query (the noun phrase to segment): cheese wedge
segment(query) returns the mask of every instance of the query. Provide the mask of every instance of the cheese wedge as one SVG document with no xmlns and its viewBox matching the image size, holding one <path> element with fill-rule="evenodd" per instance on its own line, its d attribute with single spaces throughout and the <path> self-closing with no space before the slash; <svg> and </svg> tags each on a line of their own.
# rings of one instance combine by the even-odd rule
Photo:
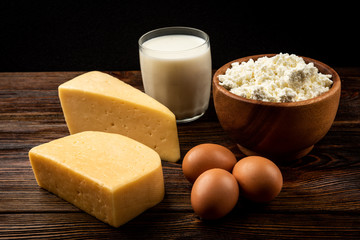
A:
<svg viewBox="0 0 360 240">
<path fill-rule="evenodd" d="M 110 75 L 97 71 L 93 71 L 81 75 L 60 85 L 58 89 L 61 104 L 69 131 L 72 134 L 84 131 L 101 131 L 113 133 L 118 133 L 134 139 L 142 143 L 155 150 L 160 155 L 161 159 L 174 162 L 180 159 L 180 152 L 176 121 L 175 115 L 166 107 L 154 99 L 137 89 Z"/>
<path fill-rule="evenodd" d="M 55 194 L 93 216 L 112 226 L 117 227 L 127 222 L 146 210 L 161 202 L 164 196 L 164 182 L 160 156 L 154 150 L 132 139 L 118 134 L 90 131 L 86 131 L 58 139 L 32 148 L 29 152 L 30 161 L 38 184 L 43 188 Z"/>
</svg>

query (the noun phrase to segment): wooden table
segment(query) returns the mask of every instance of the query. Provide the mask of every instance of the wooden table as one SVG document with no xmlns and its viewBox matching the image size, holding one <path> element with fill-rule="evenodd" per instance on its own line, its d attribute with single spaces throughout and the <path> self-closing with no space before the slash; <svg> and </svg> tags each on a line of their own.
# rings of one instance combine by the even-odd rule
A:
<svg viewBox="0 0 360 240">
<path fill-rule="evenodd" d="M 67 129 L 57 94 L 58 85 L 80 74 L 82 72 L 62 72 L 0 73 L 0 239 L 20 238 L 65 238 L 69 239 L 78 238 L 171 239 L 248 239 L 297 239 L 342 239 L 347 238 L 360 239 L 360 75 L 360 68 L 335 68 L 342 80 L 342 95 L 336 120 L 328 133 L 315 147 L 309 155 L 301 159 L 279 164 L 284 178 L 284 185 L 281 194 L 268 204 L 255 204 L 242 199 L 231 213 L 219 221 L 201 221 L 193 211 L 190 204 L 191 185 L 184 178 L 181 168 L 181 160 L 176 163 L 163 162 L 166 194 L 162 202 L 119 228 L 110 227 L 54 195 L 37 186 L 28 158 L 28 151 L 34 146 L 69 134 Z M 244 156 L 224 132 L 218 122 L 212 101 L 209 108 L 203 117 L 193 123 L 178 125 L 182 158 L 191 147 L 198 144 L 208 142 L 221 144 L 231 149 L 239 159 Z M 139 71 L 108 72 L 142 90 L 141 76 Z"/>
</svg>

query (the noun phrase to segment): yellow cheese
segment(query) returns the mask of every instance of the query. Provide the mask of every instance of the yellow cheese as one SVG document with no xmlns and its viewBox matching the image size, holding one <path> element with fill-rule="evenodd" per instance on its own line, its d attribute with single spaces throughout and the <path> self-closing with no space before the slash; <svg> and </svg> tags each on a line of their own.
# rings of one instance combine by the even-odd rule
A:
<svg viewBox="0 0 360 240">
<path fill-rule="evenodd" d="M 174 162 L 180 158 L 180 151 L 177 130 L 175 115 L 166 107 L 154 99 L 137 89 L 110 75 L 96 71 L 92 71 L 81 75 L 59 86 L 59 96 L 67 125 L 71 134 L 77 133 L 83 131 L 101 131 L 121 134 L 134 139 L 148 146 L 156 151 L 163 160 Z"/>
<path fill-rule="evenodd" d="M 161 202 L 164 196 L 164 186 L 163 175 L 160 157 L 154 150 L 130 138 L 117 134 L 92 131 L 86 131 L 58 139 L 32 148 L 29 153 L 30 161 L 37 181 L 39 185 L 106 223 L 112 226 L 117 227 L 129 221 L 147 209 Z"/>
</svg>

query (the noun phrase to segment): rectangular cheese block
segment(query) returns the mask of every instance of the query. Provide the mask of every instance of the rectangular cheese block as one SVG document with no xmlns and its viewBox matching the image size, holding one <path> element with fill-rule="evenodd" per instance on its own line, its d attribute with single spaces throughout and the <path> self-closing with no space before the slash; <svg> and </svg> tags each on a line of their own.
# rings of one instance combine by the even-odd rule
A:
<svg viewBox="0 0 360 240">
<path fill-rule="evenodd" d="M 108 74 L 96 71 L 92 71 L 81 75 L 60 85 L 58 89 L 61 104 L 68 128 L 71 134 L 77 133 L 83 131 L 101 131 L 113 133 L 118 133 L 134 139 L 146 145 L 159 153 L 161 159 L 174 162 L 180 159 L 180 152 L 176 121 L 175 115 L 166 107 L 141 91 Z"/>
<path fill-rule="evenodd" d="M 164 184 L 161 160 L 158 154 L 150 148 L 130 138 L 117 134 L 92 131 L 86 131 L 58 139 L 32 148 L 29 152 L 29 157 L 37 182 L 39 186 L 53 193 L 111 226 L 117 227 L 127 222 L 146 210 L 162 201 L 164 194 Z"/>
</svg>

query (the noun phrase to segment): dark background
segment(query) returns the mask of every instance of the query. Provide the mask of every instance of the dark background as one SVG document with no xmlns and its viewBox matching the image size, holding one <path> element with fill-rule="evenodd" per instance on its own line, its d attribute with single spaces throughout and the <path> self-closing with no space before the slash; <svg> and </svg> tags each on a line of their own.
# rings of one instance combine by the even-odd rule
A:
<svg viewBox="0 0 360 240">
<path fill-rule="evenodd" d="M 221 1 L 117 1 L 14 1 L 0 1 L 0 71 L 78 71 L 101 70 L 106 71 L 139 70 L 137 41 L 142 34 L 156 28 L 170 26 L 185 26 L 198 28 L 208 33 L 210 37 L 213 65 L 214 70 L 229 61 L 245 56 L 263 53 L 293 53 L 319 60 L 333 67 L 352 66 L 360 66 L 359 35 L 359 16 L 355 0 L 351 6 L 337 1 L 327 2 L 326 8 L 322 3 L 306 1 L 291 1 L 280 3 L 267 2 Z"/>
</svg>

